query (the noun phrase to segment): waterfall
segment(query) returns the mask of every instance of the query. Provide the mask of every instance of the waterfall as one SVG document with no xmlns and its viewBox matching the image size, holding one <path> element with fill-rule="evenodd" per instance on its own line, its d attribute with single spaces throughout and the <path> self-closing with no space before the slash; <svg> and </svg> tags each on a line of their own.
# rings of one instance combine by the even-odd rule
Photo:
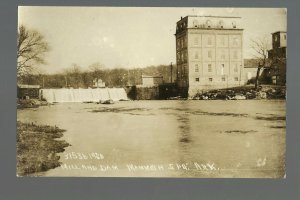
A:
<svg viewBox="0 0 300 200">
<path fill-rule="evenodd" d="M 45 99 L 49 102 L 98 102 L 101 100 L 107 100 L 111 99 L 114 101 L 124 100 L 128 100 L 126 92 L 124 88 L 99 88 L 91 89 L 93 88 L 84 89 L 78 88 L 80 89 L 71 89 L 63 88 L 61 89 L 40 89 L 40 97 Z"/>
</svg>

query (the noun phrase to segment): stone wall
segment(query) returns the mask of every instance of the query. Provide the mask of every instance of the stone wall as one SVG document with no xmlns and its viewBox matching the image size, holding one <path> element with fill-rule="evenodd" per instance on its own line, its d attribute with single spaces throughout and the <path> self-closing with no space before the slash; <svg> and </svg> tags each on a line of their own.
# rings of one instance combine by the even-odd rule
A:
<svg viewBox="0 0 300 200">
<path fill-rule="evenodd" d="M 136 89 L 136 98 L 134 99 L 139 100 L 155 100 L 159 99 L 159 88 L 158 86 L 146 87 L 141 87 L 137 86 Z"/>
</svg>

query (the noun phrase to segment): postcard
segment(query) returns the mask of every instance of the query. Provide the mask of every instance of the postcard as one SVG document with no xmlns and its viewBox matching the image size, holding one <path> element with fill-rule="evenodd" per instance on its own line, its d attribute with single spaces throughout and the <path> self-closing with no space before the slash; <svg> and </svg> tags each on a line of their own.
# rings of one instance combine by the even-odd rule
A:
<svg viewBox="0 0 300 200">
<path fill-rule="evenodd" d="M 68 177 L 153 177 L 192 178 L 286 178 L 286 71 L 287 49 L 287 8 L 203 8 L 135 7 L 74 7 L 18 6 L 17 47 L 17 135 L 16 140 L 17 176 Z"/>
</svg>

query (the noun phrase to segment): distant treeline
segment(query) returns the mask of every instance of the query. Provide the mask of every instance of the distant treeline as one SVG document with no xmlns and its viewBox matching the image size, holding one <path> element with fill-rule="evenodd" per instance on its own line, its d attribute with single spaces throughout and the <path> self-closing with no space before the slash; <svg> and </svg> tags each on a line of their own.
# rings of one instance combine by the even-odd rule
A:
<svg viewBox="0 0 300 200">
<path fill-rule="evenodd" d="M 171 83 L 171 66 L 167 65 L 151 66 L 143 68 L 126 69 L 124 68 L 107 69 L 98 64 L 90 65 L 88 70 L 83 70 L 78 66 L 76 64 L 60 73 L 54 74 L 28 74 L 22 77 L 18 82 L 23 84 L 38 85 L 45 88 L 61 88 L 65 87 L 80 88 L 85 88 L 94 86 L 93 80 L 97 79 L 101 79 L 105 83 L 107 87 L 121 87 L 131 85 L 137 85 L 142 84 L 142 75 L 158 76 L 162 76 L 164 83 Z M 176 69 L 176 65 L 173 65 L 172 70 L 172 82 L 175 82 L 177 70 Z"/>
</svg>

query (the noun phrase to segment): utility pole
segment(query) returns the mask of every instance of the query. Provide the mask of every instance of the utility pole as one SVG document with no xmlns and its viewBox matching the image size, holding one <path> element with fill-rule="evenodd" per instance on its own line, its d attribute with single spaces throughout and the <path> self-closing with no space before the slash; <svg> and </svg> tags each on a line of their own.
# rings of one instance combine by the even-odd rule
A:
<svg viewBox="0 0 300 200">
<path fill-rule="evenodd" d="M 65 87 L 67 88 L 68 87 L 67 78 L 65 75 Z"/>
<path fill-rule="evenodd" d="M 173 82 L 172 77 L 173 70 L 172 61 L 170 66 L 171 68 L 171 84 Z"/>
</svg>

